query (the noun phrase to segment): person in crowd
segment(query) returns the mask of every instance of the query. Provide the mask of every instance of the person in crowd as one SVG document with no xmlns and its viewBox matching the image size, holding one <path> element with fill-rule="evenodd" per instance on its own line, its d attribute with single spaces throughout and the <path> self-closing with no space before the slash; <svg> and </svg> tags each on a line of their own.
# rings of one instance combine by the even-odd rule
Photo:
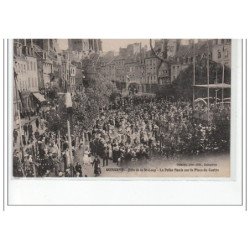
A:
<svg viewBox="0 0 250 250">
<path fill-rule="evenodd" d="M 82 177 L 82 168 L 80 164 L 78 163 L 80 162 L 77 162 L 74 169 L 75 171 L 75 175 L 79 177 Z"/>
<path fill-rule="evenodd" d="M 23 177 L 24 175 L 23 168 L 22 170 L 22 165 L 19 154 L 18 150 L 16 150 L 14 151 L 13 162 L 13 176 L 16 177 Z"/>
<path fill-rule="evenodd" d="M 106 166 L 108 166 L 109 156 L 109 148 L 106 144 L 105 147 L 103 151 L 103 167 Z"/>
<path fill-rule="evenodd" d="M 36 115 L 39 115 L 40 107 L 40 105 L 38 103 L 36 106 Z"/>
<path fill-rule="evenodd" d="M 36 139 L 36 140 L 40 140 L 39 139 L 40 134 L 37 128 L 34 134 L 34 135 Z"/>
<path fill-rule="evenodd" d="M 26 137 L 24 133 L 22 132 L 21 138 L 22 138 L 23 145 L 25 146 L 26 144 Z"/>
<path fill-rule="evenodd" d="M 39 129 L 39 118 L 37 117 L 35 122 L 36 124 L 36 128 Z"/>
<path fill-rule="evenodd" d="M 29 140 L 31 140 L 33 135 L 33 127 L 31 123 L 29 123 L 28 126 L 28 136 Z"/>
<path fill-rule="evenodd" d="M 94 173 L 96 177 L 100 175 L 101 174 L 100 161 L 98 156 L 95 156 L 95 158 L 93 162 L 92 163 L 92 164 L 94 168 Z"/>
<path fill-rule="evenodd" d="M 15 144 L 16 146 L 18 135 L 18 133 L 16 129 L 13 130 L 14 146 Z"/>
<path fill-rule="evenodd" d="M 28 125 L 25 123 L 23 126 L 24 135 L 27 136 L 28 134 Z"/>
<path fill-rule="evenodd" d="M 230 134 L 222 137 L 223 133 L 222 125 L 216 121 L 217 117 L 223 115 L 228 123 L 230 116 L 230 107 L 225 106 L 221 107 L 211 105 L 210 111 L 213 115 L 210 122 L 203 119 L 204 113 L 204 108 L 198 105 L 193 108 L 190 102 L 178 101 L 157 100 L 137 99 L 129 98 L 131 99 L 122 99 L 107 109 L 102 109 L 90 127 L 81 127 L 80 123 L 72 128 L 72 149 L 73 159 L 70 159 L 69 152 L 69 142 L 67 134 L 62 134 L 59 141 L 58 135 L 55 132 L 46 130 L 46 120 L 44 120 L 45 130 L 38 131 L 38 127 L 42 127 L 42 119 L 38 126 L 36 121 L 36 130 L 34 134 L 35 140 L 33 141 L 33 131 L 31 123 L 24 125 L 23 129 L 24 133 L 21 136 L 27 154 L 32 156 L 32 163 L 36 164 L 37 174 L 35 173 L 27 162 L 27 156 L 22 164 L 14 152 L 13 159 L 15 158 L 15 168 L 13 168 L 13 175 L 18 176 L 30 176 L 35 174 L 38 176 L 69 176 L 68 171 L 71 170 L 70 164 L 74 164 L 75 176 L 83 176 L 92 164 L 94 168 L 94 176 L 100 176 L 100 159 L 102 159 L 102 166 L 108 166 L 110 158 L 113 163 L 124 167 L 132 165 L 147 164 L 148 160 L 153 160 L 157 158 L 166 158 L 175 159 L 183 155 L 191 155 L 228 149 L 230 144 Z M 14 141 L 15 142 L 15 131 L 13 131 Z M 92 162 L 91 156 L 96 156 Z M 60 141 L 60 154 L 58 145 Z M 25 135 L 29 135 L 27 141 Z"/>
</svg>

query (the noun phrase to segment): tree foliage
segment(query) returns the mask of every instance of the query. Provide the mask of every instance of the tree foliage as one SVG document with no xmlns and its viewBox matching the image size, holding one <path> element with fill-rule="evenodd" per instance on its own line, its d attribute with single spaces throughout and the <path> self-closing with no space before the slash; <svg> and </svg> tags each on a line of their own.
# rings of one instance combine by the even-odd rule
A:
<svg viewBox="0 0 250 250">
<path fill-rule="evenodd" d="M 167 97 L 169 99 L 173 99 L 171 100 L 175 99 L 176 93 L 176 91 L 173 84 L 168 84 L 164 85 L 156 91 L 156 97 L 159 98 L 165 98 Z"/>
<path fill-rule="evenodd" d="M 192 98 L 193 73 L 193 65 L 189 65 L 185 70 L 183 70 L 173 82 L 173 85 L 176 91 L 176 97 L 179 98 L 183 99 L 185 96 L 185 99 L 191 100 Z M 207 84 L 207 61 L 204 57 L 196 63 L 196 67 L 195 74 L 196 84 Z M 223 69 L 222 65 L 210 60 L 209 65 L 209 83 L 212 84 L 217 82 L 218 83 L 222 83 L 222 73 Z M 224 83 L 226 83 L 230 84 L 231 80 L 231 69 L 225 66 L 224 71 Z"/>
<path fill-rule="evenodd" d="M 58 109 L 56 111 L 55 107 L 54 109 L 50 109 L 47 113 L 47 127 L 49 131 L 52 131 L 56 133 L 56 134 L 60 131 L 62 135 L 65 135 L 67 132 L 67 118 L 66 109 L 65 111 Z"/>
<path fill-rule="evenodd" d="M 76 125 L 81 128 L 87 129 L 92 127 L 95 119 L 99 116 L 101 110 L 109 105 L 111 99 L 116 96 L 118 92 L 115 84 L 109 81 L 104 81 L 97 77 L 97 80 L 92 80 L 88 87 L 85 87 L 83 91 L 75 93 L 75 94 L 72 98 L 73 107 L 72 108 L 73 113 L 70 122 L 73 127 Z M 56 101 L 54 104 L 54 108 L 50 109 L 47 113 L 47 126 L 50 131 L 54 131 L 56 133 L 61 132 L 61 135 L 65 135 L 67 132 L 67 113 L 64 101 L 64 96 L 58 96 L 56 93 L 54 97 Z M 53 94 L 54 96 L 54 89 Z"/>
<path fill-rule="evenodd" d="M 51 86 L 53 87 L 48 87 L 50 88 L 46 89 L 46 98 L 51 100 L 53 101 L 58 98 L 57 94 L 59 91 L 59 89 L 55 86 Z"/>
<path fill-rule="evenodd" d="M 54 132 L 57 133 L 60 131 L 62 135 L 65 135 L 67 132 L 67 113 L 64 101 L 64 97 L 63 95 L 59 96 L 56 93 L 56 102 L 54 103 L 54 107 L 47 111 L 46 117 L 47 123 L 47 127 L 49 130 Z"/>
<path fill-rule="evenodd" d="M 230 148 L 230 114 L 231 114 L 229 106 L 216 106 L 218 107 L 214 107 L 212 114 L 212 124 L 214 124 L 214 128 L 211 133 L 210 140 L 214 142 L 214 145 L 218 147 L 222 150 L 224 150 L 228 151 Z M 220 138 L 219 140 L 217 139 Z"/>
<path fill-rule="evenodd" d="M 83 92 L 76 93 L 73 99 L 73 124 L 80 125 L 86 129 L 91 128 L 93 125 L 94 121 L 98 116 L 101 110 L 109 105 L 110 101 L 117 91 L 115 84 L 109 81 L 104 81 L 98 78 L 94 81 L 90 81 L 92 82 L 85 88 Z"/>
</svg>

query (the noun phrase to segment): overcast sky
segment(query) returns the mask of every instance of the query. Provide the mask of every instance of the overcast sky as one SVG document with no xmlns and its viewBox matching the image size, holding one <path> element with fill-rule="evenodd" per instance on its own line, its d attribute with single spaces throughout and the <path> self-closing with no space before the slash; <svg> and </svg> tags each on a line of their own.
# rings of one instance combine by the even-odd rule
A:
<svg viewBox="0 0 250 250">
<path fill-rule="evenodd" d="M 125 48 L 127 47 L 127 45 L 135 43 L 140 43 L 143 45 L 141 46 L 147 45 L 149 49 L 149 39 L 102 39 L 102 43 L 103 49 L 104 52 L 112 50 L 116 51 L 120 51 L 119 50 L 120 47 Z"/>
<path fill-rule="evenodd" d="M 106 52 L 111 50 L 118 51 L 120 47 L 127 47 L 128 44 L 136 43 L 137 42 L 141 42 L 142 44 L 142 46 L 147 45 L 149 49 L 149 39 L 102 39 L 102 43 L 103 51 Z M 64 50 L 68 48 L 68 43 L 67 39 L 58 39 L 58 42 L 60 49 Z"/>
</svg>

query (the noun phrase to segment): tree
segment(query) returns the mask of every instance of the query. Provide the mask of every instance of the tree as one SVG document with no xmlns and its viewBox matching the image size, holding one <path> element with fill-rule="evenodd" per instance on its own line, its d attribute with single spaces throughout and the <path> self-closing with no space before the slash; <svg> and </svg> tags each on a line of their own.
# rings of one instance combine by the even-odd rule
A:
<svg viewBox="0 0 250 250">
<path fill-rule="evenodd" d="M 57 94 L 59 91 L 59 89 L 55 86 L 53 86 L 47 89 L 46 90 L 46 97 L 52 101 L 53 101 L 58 98 Z"/>
<path fill-rule="evenodd" d="M 173 81 L 173 87 L 175 88 L 176 92 L 176 97 L 179 98 L 184 98 L 188 100 L 192 100 L 192 96 L 193 74 L 193 66 L 191 63 L 185 70 L 181 71 L 177 78 Z M 196 61 L 196 67 L 195 74 L 196 84 L 202 85 L 203 84 L 207 84 L 207 61 L 206 57 Z M 218 82 L 218 83 L 222 83 L 222 69 L 223 71 L 222 65 L 210 60 L 209 63 L 209 83 L 212 84 Z M 231 80 L 231 69 L 226 66 L 225 65 L 224 72 L 224 82 L 230 84 Z"/>
<path fill-rule="evenodd" d="M 61 111 L 54 109 L 52 109 L 48 111 L 47 116 L 47 128 L 51 131 L 56 132 L 54 133 L 58 134 L 59 130 L 63 136 L 64 135 L 67 133 L 67 125 L 66 120 L 67 122 L 67 115 L 65 110 L 65 112 L 61 112 Z"/>
<path fill-rule="evenodd" d="M 83 127 L 87 129 L 93 127 L 94 121 L 98 116 L 101 110 L 109 105 L 110 101 L 118 92 L 115 84 L 109 81 L 102 80 L 97 76 L 96 80 L 92 81 L 89 87 L 85 87 L 84 91 L 76 94 L 73 100 L 73 124 L 77 125 L 81 125 Z"/>
<path fill-rule="evenodd" d="M 219 107 L 215 107 L 212 113 L 212 120 L 213 128 L 210 135 L 209 139 L 214 147 L 218 147 L 218 148 L 220 152 L 225 151 L 229 151 L 230 149 L 230 107 L 228 106 L 217 106 Z"/>
<path fill-rule="evenodd" d="M 156 97 L 159 98 L 166 98 L 166 97 L 168 98 L 175 99 L 176 95 L 176 90 L 173 84 L 166 84 L 168 85 L 163 85 L 161 89 L 160 87 L 156 93 Z"/>
<path fill-rule="evenodd" d="M 67 132 L 67 122 L 66 124 L 67 118 L 67 113 L 66 108 L 64 102 L 64 97 L 62 96 L 58 98 L 57 105 L 49 110 L 47 114 L 47 126 L 49 130 L 54 132 L 57 133 L 60 131 L 62 135 L 65 135 Z"/>
</svg>

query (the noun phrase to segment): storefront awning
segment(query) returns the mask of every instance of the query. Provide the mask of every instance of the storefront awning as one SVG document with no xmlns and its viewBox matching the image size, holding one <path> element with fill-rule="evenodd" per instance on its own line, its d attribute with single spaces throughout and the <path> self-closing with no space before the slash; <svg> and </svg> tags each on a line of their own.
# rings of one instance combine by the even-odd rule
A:
<svg viewBox="0 0 250 250">
<path fill-rule="evenodd" d="M 41 103 L 46 101 L 43 95 L 39 93 L 33 93 L 34 97 L 40 102 L 41 102 Z"/>
</svg>

